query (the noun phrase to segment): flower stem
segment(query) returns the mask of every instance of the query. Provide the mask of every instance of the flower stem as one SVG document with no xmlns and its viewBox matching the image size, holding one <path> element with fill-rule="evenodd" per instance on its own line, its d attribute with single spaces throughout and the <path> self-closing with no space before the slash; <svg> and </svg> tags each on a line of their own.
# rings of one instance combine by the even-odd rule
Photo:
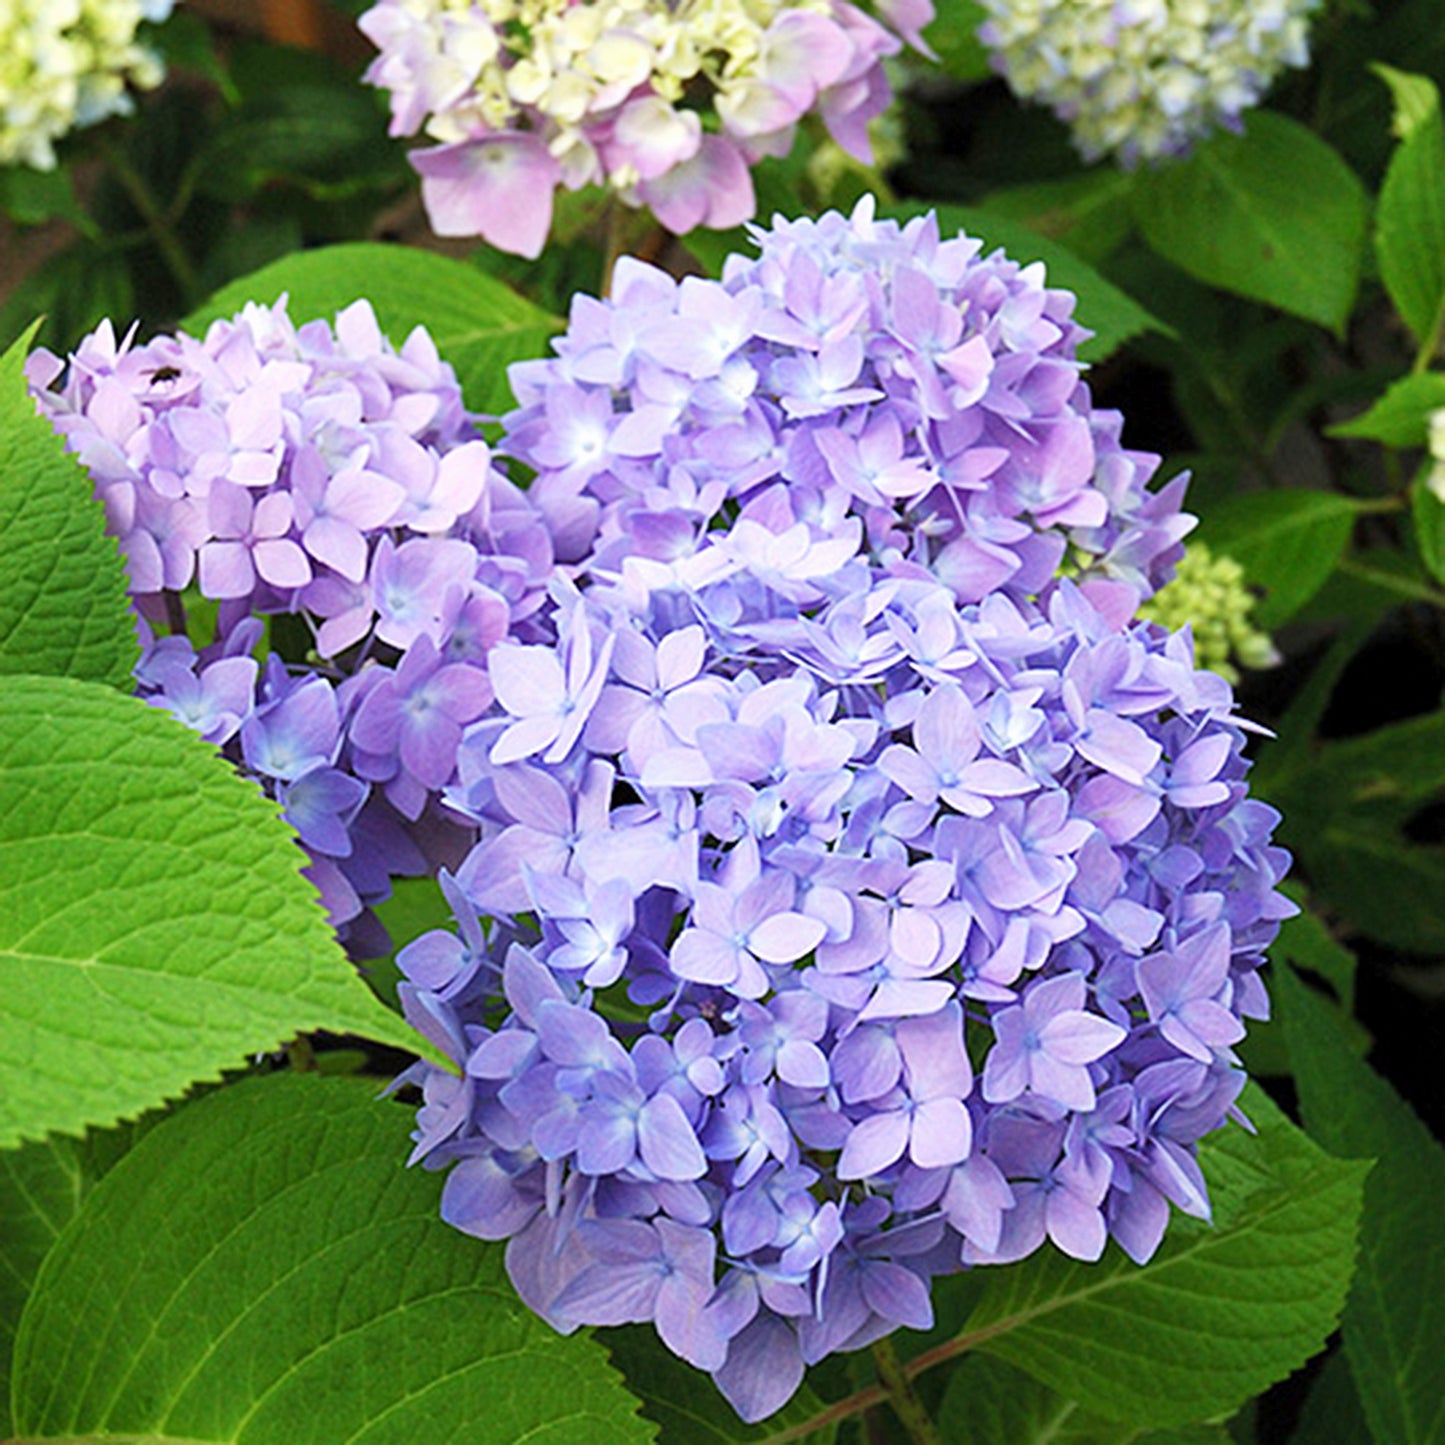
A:
<svg viewBox="0 0 1445 1445">
<path fill-rule="evenodd" d="M 881 1383 L 886 1388 L 888 1400 L 913 1445 L 943 1445 L 941 1434 L 925 1408 L 899 1358 L 891 1336 L 887 1336 L 872 1345 L 871 1350 Z"/>
<path fill-rule="evenodd" d="M 201 290 L 198 272 L 175 231 L 170 217 L 164 212 L 145 179 L 118 145 L 106 140 L 103 149 L 110 170 L 142 218 L 180 292 L 184 309 L 188 311 L 200 300 Z"/>
</svg>

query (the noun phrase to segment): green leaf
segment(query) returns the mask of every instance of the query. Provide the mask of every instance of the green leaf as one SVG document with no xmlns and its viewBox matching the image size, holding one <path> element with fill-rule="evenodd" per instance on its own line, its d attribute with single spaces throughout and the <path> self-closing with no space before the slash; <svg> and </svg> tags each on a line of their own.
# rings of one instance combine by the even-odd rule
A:
<svg viewBox="0 0 1445 1445">
<path fill-rule="evenodd" d="M 1325 429 L 1328 436 L 1371 439 L 1395 448 L 1422 447 L 1427 444 L 1430 412 L 1445 405 L 1445 373 L 1419 373 L 1398 380 L 1363 414 Z"/>
<path fill-rule="evenodd" d="M 1360 180 L 1334 150 L 1302 125 L 1279 114 L 1258 110 L 1249 113 L 1244 136 L 1221 133 L 1199 147 L 1189 159 L 1142 176 L 1135 194 L 1134 216 L 1150 247 L 1200 280 L 1341 331 L 1352 306 L 1360 274 L 1369 204 Z"/>
<path fill-rule="evenodd" d="M 1368 936 L 1403 950 L 1423 954 L 1445 954 L 1445 918 L 1440 911 L 1440 899 L 1445 896 L 1445 848 L 1414 845 L 1398 834 L 1394 811 L 1360 807 L 1352 814 L 1341 813 L 1322 828 L 1307 834 L 1293 826 L 1288 838 L 1307 866 L 1317 891 Z"/>
<path fill-rule="evenodd" d="M 439 1176 L 404 1167 L 412 1111 L 378 1100 L 374 1083 L 281 1074 L 242 1082 L 188 1105 L 145 1138 L 98 1186 L 46 1260 L 21 1322 L 15 1357 L 14 1420 L 22 1437 L 76 1441 L 126 1435 L 222 1445 L 407 1445 L 418 1441 L 477 1440 L 633 1445 L 653 1436 L 598 1344 L 585 1334 L 563 1338 L 521 1305 L 505 1280 L 502 1249 L 454 1232 L 438 1218 Z"/>
<path fill-rule="evenodd" d="M 43 1259 L 96 1183 L 154 1120 L 149 1117 L 145 1121 L 75 1139 L 59 1136 L 0 1152 L 0 1435 L 10 1436 L 10 1366 L 15 1335 L 24 1304 Z"/>
<path fill-rule="evenodd" d="M 0 1147 L 54 1130 L 68 1133 L 136 1114 L 307 1029 L 353 1032 L 415 1051 L 419 1037 L 372 996 L 337 946 L 310 884 L 298 874 L 304 858 L 277 809 L 188 728 L 138 699 L 78 680 L 20 677 L 9 678 L 0 723 L 0 1009 L 6 1044 L 0 1055 Z"/>
<path fill-rule="evenodd" d="M 8 344 L 28 328 L 37 316 L 44 316 L 38 341 L 61 354 L 69 350 L 105 318 L 129 318 L 135 314 L 135 293 L 125 251 L 83 240 L 55 252 L 26 276 L 24 285 L 14 289 L 0 308 L 0 345 Z"/>
<path fill-rule="evenodd" d="M 92 496 L 91 480 L 46 419 L 39 416 L 22 374 L 29 336 L 22 336 L 0 359 L 0 539 L 6 559 L 0 573 L 0 674 L 29 673 L 63 675 L 126 686 L 139 652 L 133 618 L 128 607 L 125 573 L 115 541 L 105 534 L 103 508 Z"/>
<path fill-rule="evenodd" d="M 315 199 L 334 201 L 365 191 L 403 183 L 409 172 L 402 155 L 387 137 L 385 118 L 368 92 L 352 83 L 295 84 L 250 102 L 231 115 L 208 140 L 200 161 L 200 192 L 228 202 L 244 202 L 269 183 L 280 181 L 297 187 Z"/>
<path fill-rule="evenodd" d="M 186 330 L 200 334 L 212 320 L 231 316 L 249 301 L 269 303 L 289 292 L 289 314 L 296 323 L 319 318 L 330 321 L 338 311 L 361 297 L 371 301 L 383 330 L 399 345 L 416 325 L 426 326 L 442 356 L 454 366 L 469 405 L 480 412 L 501 412 L 513 405 L 505 371 L 510 362 L 543 356 L 548 338 L 564 327 L 563 321 L 532 305 L 500 282 L 463 263 L 408 247 L 358 241 L 297 253 L 227 285 L 182 324 Z"/>
<path fill-rule="evenodd" d="M 983 242 L 986 250 L 1002 247 L 1011 259 L 1021 264 L 1044 261 L 1049 285 L 1073 291 L 1079 299 L 1075 318 L 1096 334 L 1079 348 L 1080 358 L 1095 362 L 1104 360 L 1132 337 L 1148 330 L 1171 335 L 1172 331 L 1066 247 L 1047 240 L 1016 221 L 970 207 L 910 203 L 879 208 L 879 214 L 905 220 L 932 210 L 937 212 L 940 231 L 946 238 L 961 230 Z"/>
<path fill-rule="evenodd" d="M 1416 478 L 1411 488 L 1411 502 L 1414 539 L 1425 566 L 1436 580 L 1445 582 L 1445 504 L 1428 481 L 1433 469 L 1428 463 Z"/>
<path fill-rule="evenodd" d="M 1439 1247 L 1439 1203 L 1445 1196 L 1445 1151 L 1387 1082 L 1342 1049 L 1343 1031 L 1333 1010 L 1294 978 L 1276 980 L 1303 1116 L 1312 1133 L 1333 1152 L 1379 1160 L 1366 1183 L 1359 1266 L 1343 1318 L 1344 1347 L 1376 1445 L 1423 1445 L 1445 1434 L 1445 1254 Z"/>
<path fill-rule="evenodd" d="M 1374 63 L 1369 67 L 1390 89 L 1394 106 L 1393 131 L 1400 140 L 1408 139 L 1421 124 L 1427 121 L 1432 113 L 1439 110 L 1440 100 L 1438 88 L 1427 76 L 1404 72 L 1383 63 Z"/>
<path fill-rule="evenodd" d="M 49 171 L 39 171 L 21 163 L 0 167 L 0 211 L 20 225 L 33 226 L 54 218 L 63 218 L 87 234 L 94 232 L 93 223 L 81 207 L 76 195 L 70 170 L 59 166 Z"/>
<path fill-rule="evenodd" d="M 991 1274 L 989 1287 L 962 1340 L 1014 1363 L 1091 1411 L 1132 1424 L 1157 1428 L 1207 1420 L 1230 1410 L 1315 1354 L 1334 1327 L 1349 1283 L 1365 1166 L 1331 1159 L 1279 1113 L 1261 1092 L 1250 1090 L 1244 1108 L 1260 1127 L 1257 1136 L 1231 1127 L 1205 1141 L 1199 1153 L 1214 1204 L 1215 1227 L 1176 1216 L 1164 1245 L 1151 1263 L 1140 1269 L 1113 1247 L 1100 1263 L 1084 1266 L 1051 1249 Z"/>
<path fill-rule="evenodd" d="M 1344 1352 L 1337 1349 L 1329 1355 L 1310 1388 L 1293 1438 L 1300 1445 L 1358 1445 L 1370 1439 L 1370 1434 Z"/>
<path fill-rule="evenodd" d="M 978 38 L 977 29 L 987 18 L 987 13 L 977 0 L 951 0 L 946 4 L 939 6 L 935 18 L 924 28 L 923 36 L 938 57 L 938 63 L 947 74 L 958 80 L 977 81 L 991 78 L 994 73 L 987 49 Z"/>
<path fill-rule="evenodd" d="M 1318 974 L 1333 990 L 1345 1015 L 1352 1013 L 1354 1008 L 1357 961 L 1352 951 L 1337 941 L 1317 914 L 1304 905 L 1298 890 L 1287 886 L 1285 891 L 1292 894 L 1300 905 L 1300 912 L 1282 923 L 1272 953 L 1277 957 L 1281 955 L 1297 966 Z"/>
<path fill-rule="evenodd" d="M 1375 243 L 1381 276 L 1398 313 L 1421 344 L 1434 349 L 1445 312 L 1445 124 L 1442 120 L 1438 90 L 1430 82 L 1396 73 L 1392 88 L 1411 80 L 1417 83 L 1401 104 L 1401 91 L 1396 88 L 1397 122 L 1404 120 L 1404 137 L 1391 158 L 1382 186 L 1376 213 Z M 1428 94 L 1418 88 L 1427 85 Z"/>
<path fill-rule="evenodd" d="M 216 85 L 229 104 L 237 104 L 239 96 L 228 69 L 216 47 L 216 36 L 212 27 L 198 15 L 184 10 L 178 10 L 170 15 L 164 24 L 148 28 L 143 34 L 145 43 L 154 47 L 164 59 L 168 69 L 190 70 L 205 77 Z"/>
<path fill-rule="evenodd" d="M 1117 249 L 1131 233 L 1133 226 L 1129 203 L 1137 178 L 1132 173 L 1101 167 L 1064 179 L 1018 185 L 989 193 L 980 204 L 988 214 L 1020 222 L 1039 235 L 1067 246 L 1073 254 L 1092 264 L 1099 264 Z"/>
<path fill-rule="evenodd" d="M 1274 629 L 1290 619 L 1320 588 L 1329 577 L 1349 541 L 1355 517 L 1355 506 L 1349 498 L 1330 492 L 1291 489 L 1251 493 L 1228 498 L 1203 518 L 1198 535 L 1215 551 L 1235 558 L 1243 567 L 1251 583 L 1266 591 L 1255 618 L 1262 629 Z"/>
<path fill-rule="evenodd" d="M 806 1381 L 784 1408 L 756 1425 L 742 1423 L 712 1380 L 671 1353 L 662 1343 L 651 1325 L 609 1329 L 600 1335 L 632 1393 L 641 1401 L 641 1412 L 660 1427 L 659 1445 L 737 1445 L 767 1439 L 779 1431 L 802 1424 L 825 1407 Z M 800 1438 L 812 1445 L 831 1445 L 838 1432 L 835 1424 Z"/>
<path fill-rule="evenodd" d="M 937 1415 L 940 1434 L 949 1445 L 1229 1445 L 1229 1434 L 1219 1425 L 1187 1425 L 1176 1429 L 1151 1430 L 1104 1419 L 1012 1366 L 985 1355 L 969 1355 L 954 1368 Z"/>
</svg>

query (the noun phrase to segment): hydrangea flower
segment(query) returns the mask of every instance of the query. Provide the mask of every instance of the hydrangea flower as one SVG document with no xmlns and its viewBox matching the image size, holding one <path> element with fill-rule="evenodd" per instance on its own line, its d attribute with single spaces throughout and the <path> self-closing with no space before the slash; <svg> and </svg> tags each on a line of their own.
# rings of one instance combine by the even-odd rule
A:
<svg viewBox="0 0 1445 1445">
<path fill-rule="evenodd" d="M 1017 97 L 1047 105 L 1070 127 L 1076 145 L 1087 161 L 1114 153 L 1125 167 L 1177 155 L 1216 128 L 1240 129 L 1242 113 L 1258 102 L 1282 69 L 1308 64 L 1308 29 L 1317 0 L 1043 0 L 981 0 L 988 17 L 978 34 Z"/>
<path fill-rule="evenodd" d="M 837 142 L 864 161 L 870 158 L 867 122 L 885 109 L 892 95 L 882 62 L 907 43 L 925 50 L 919 29 L 932 18 L 932 0 L 878 0 L 877 17 L 841 0 L 483 0 L 382 0 L 360 17 L 359 26 L 381 51 L 365 77 L 390 92 L 393 135 L 423 133 L 438 144 L 411 152 L 430 220 L 440 235 L 479 235 L 499 248 L 535 257 L 548 235 L 556 187 L 607 186 L 629 204 L 649 207 L 664 226 L 680 235 L 700 225 L 726 229 L 752 217 L 756 205 L 748 167 L 762 156 L 786 154 L 801 117 L 816 110 Z"/>
<path fill-rule="evenodd" d="M 1267 633 L 1255 626 L 1251 616 L 1256 600 L 1247 587 L 1242 566 L 1230 556 L 1215 556 L 1204 543 L 1190 543 L 1177 567 L 1174 579 L 1140 608 L 1140 615 L 1172 631 L 1187 626 L 1192 630 L 1197 664 L 1216 672 L 1232 682 L 1239 681 L 1235 663 L 1250 669 L 1276 666 L 1281 657 Z"/>
<path fill-rule="evenodd" d="M 1120 414 L 1094 407 L 1075 348 L 1088 334 L 1072 320 L 1073 294 L 1047 286 L 1042 265 L 1023 267 L 963 236 L 942 241 L 932 215 L 906 223 L 876 220 L 869 198 L 848 219 L 835 213 L 754 230 L 758 258 L 730 257 L 720 282 L 673 278 L 625 257 L 616 269 L 609 301 L 577 296 L 554 358 L 512 368 L 519 408 L 505 418 L 504 450 L 537 472 L 531 494 L 545 513 L 596 508 L 595 551 L 605 561 L 632 554 L 663 561 L 687 557 L 710 529 L 730 526 L 738 548 L 763 525 L 770 536 L 823 545 L 829 570 L 856 552 L 894 576 L 938 576 L 966 603 L 999 593 L 1021 600 L 1041 592 L 1066 559 L 1098 602 L 1125 616 L 1168 577 L 1193 519 L 1182 513 L 1183 477 L 1152 493 L 1146 487 L 1159 459 L 1122 446 Z"/>
<path fill-rule="evenodd" d="M 169 16 L 175 0 L 10 0 L 0 11 L 0 166 L 17 162 L 44 171 L 56 166 L 54 144 L 72 130 L 94 124 L 110 116 L 128 113 L 134 105 L 126 87 L 149 89 L 159 84 L 165 72 L 158 56 L 135 38 L 141 22 L 159 23 Z"/>
<path fill-rule="evenodd" d="M 1232 1047 L 1268 1008 L 1258 969 L 1289 903 L 1275 890 L 1288 859 L 1270 840 L 1275 814 L 1250 798 L 1228 683 L 1193 666 L 1188 635 L 1109 618 L 1066 580 L 1040 606 L 996 594 L 964 605 L 932 578 L 895 575 L 857 558 L 812 570 L 796 561 L 821 544 L 801 538 L 786 568 L 760 544 L 738 551 L 734 529 L 704 534 L 680 561 L 592 559 L 585 591 L 560 593 L 556 642 L 548 646 L 500 642 L 487 659 L 497 703 L 464 733 L 449 807 L 475 820 L 482 837 L 449 882 L 462 939 L 425 938 L 400 954 L 407 1015 L 454 1059 L 457 1075 L 422 1062 L 405 1076 L 423 1089 L 415 1156 L 447 1172 L 442 1211 L 455 1227 L 507 1244 L 508 1272 L 525 1301 L 560 1329 L 650 1320 L 671 1350 L 712 1376 L 743 1417 L 757 1420 L 785 1403 L 810 1362 L 932 1320 L 927 1285 L 936 1274 L 1024 1257 L 1047 1241 L 1078 1259 L 1097 1259 L 1110 1236 L 1140 1262 L 1158 1247 L 1171 1207 L 1209 1216 L 1194 1144 L 1228 1117 L 1245 1078 Z"/>
<path fill-rule="evenodd" d="M 495 467 L 462 402 L 455 376 L 421 327 L 397 350 L 383 337 L 368 302 L 356 302 L 329 324 L 292 325 L 283 300 L 213 324 L 204 337 L 160 336 L 142 345 L 103 322 L 66 363 L 42 349 L 28 359 L 27 373 L 40 407 L 88 469 L 125 558 L 134 605 L 145 622 L 147 645 L 138 673 L 139 693 L 200 731 L 277 798 L 311 856 L 310 873 L 343 936 L 365 941 L 365 907 L 388 896 L 392 875 L 426 872 L 464 853 L 469 834 L 440 808 L 439 791 L 453 779 L 461 734 L 493 701 L 485 658 L 500 641 L 548 636 L 537 619 L 554 566 L 550 537 L 537 512 Z"/>
</svg>

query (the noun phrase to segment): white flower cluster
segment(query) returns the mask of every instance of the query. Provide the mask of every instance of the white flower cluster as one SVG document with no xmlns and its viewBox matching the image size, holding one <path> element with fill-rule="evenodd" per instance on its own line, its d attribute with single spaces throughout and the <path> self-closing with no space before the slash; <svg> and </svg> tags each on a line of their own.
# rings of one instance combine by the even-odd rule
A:
<svg viewBox="0 0 1445 1445">
<path fill-rule="evenodd" d="M 70 131 L 131 110 L 132 102 L 126 87 L 154 88 L 164 75 L 159 57 L 136 41 L 136 29 L 142 21 L 162 22 L 170 13 L 174 0 L 0 0 L 0 166 L 18 162 L 45 171 L 55 166 L 54 143 Z"/>
<path fill-rule="evenodd" d="M 1428 488 L 1440 501 L 1445 502 L 1445 408 L 1439 408 L 1431 412 L 1428 419 L 1428 446 L 1432 467 L 1425 481 Z"/>
<path fill-rule="evenodd" d="M 1090 161 L 1114 152 L 1125 166 L 1177 154 L 1218 126 L 1237 130 L 1242 112 L 1257 102 L 1283 67 L 1308 64 L 1308 23 L 1320 0 L 981 0 L 990 17 L 978 33 L 1017 97 L 1049 105 L 1071 128 L 1079 151 Z"/>
</svg>

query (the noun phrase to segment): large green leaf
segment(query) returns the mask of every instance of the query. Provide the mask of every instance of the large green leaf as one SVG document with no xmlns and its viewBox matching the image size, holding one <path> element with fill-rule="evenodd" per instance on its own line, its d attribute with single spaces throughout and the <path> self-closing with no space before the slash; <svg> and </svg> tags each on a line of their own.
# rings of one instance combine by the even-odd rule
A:
<svg viewBox="0 0 1445 1445">
<path fill-rule="evenodd" d="M 116 1162 L 151 1121 L 150 1115 L 141 1123 L 90 1133 L 83 1140 L 57 1136 L 0 1152 L 0 1436 L 10 1436 L 10 1367 L 14 1340 L 22 1309 L 44 1257 L 99 1178 Z"/>
<path fill-rule="evenodd" d="M 1345 1036 L 1334 1010 L 1291 976 L 1275 981 L 1301 1104 L 1308 1127 L 1326 1146 L 1338 1153 L 1379 1159 L 1366 1184 L 1359 1266 L 1344 1314 L 1344 1345 L 1376 1445 L 1420 1445 L 1445 1438 L 1445 1254 L 1439 1247 L 1440 1203 L 1445 1196 L 1445 1151 L 1388 1083 L 1344 1048 Z"/>
<path fill-rule="evenodd" d="M 1403 75 L 1383 67 L 1384 74 L 1396 96 L 1398 130 L 1404 135 L 1389 163 L 1376 210 L 1375 246 L 1382 278 L 1396 309 L 1420 343 L 1433 347 L 1445 316 L 1445 129 L 1437 88 L 1423 77 Z"/>
<path fill-rule="evenodd" d="M 988 214 L 1021 223 L 1040 236 L 1060 243 L 1076 256 L 1096 266 L 1116 250 L 1130 234 L 1133 224 L 1128 200 L 1138 179 L 1135 174 L 1111 168 L 1096 168 L 1063 179 L 1019 184 L 985 195 L 979 207 Z"/>
<path fill-rule="evenodd" d="M 408 247 L 358 241 L 297 253 L 228 284 L 182 324 L 199 335 L 212 320 L 233 315 L 248 301 L 271 303 L 283 293 L 289 294 L 289 314 L 296 323 L 319 318 L 330 321 L 339 310 L 361 297 L 371 301 L 383 330 L 399 345 L 416 325 L 426 326 L 443 357 L 454 366 L 469 405 L 482 412 L 502 412 L 513 404 L 505 370 L 510 362 L 543 356 L 549 337 L 562 328 L 564 322 L 528 302 L 499 281 L 462 262 Z"/>
<path fill-rule="evenodd" d="M 1393 810 L 1359 807 L 1352 814 L 1340 813 L 1322 828 L 1308 833 L 1296 826 L 1288 837 L 1306 864 L 1318 892 L 1368 936 L 1402 950 L 1431 955 L 1445 953 L 1445 917 L 1440 910 L 1440 899 L 1445 896 L 1445 848 L 1411 843 L 1397 831 Z"/>
<path fill-rule="evenodd" d="M 1044 261 L 1049 285 L 1070 290 L 1079 298 L 1075 318 L 1095 334 L 1079 348 L 1079 355 L 1088 361 L 1103 361 L 1133 336 L 1149 330 L 1168 334 L 1170 329 L 1062 244 L 1047 240 L 1016 220 L 971 207 L 910 203 L 880 208 L 880 214 L 905 219 L 933 210 L 937 213 L 940 230 L 946 237 L 961 230 L 984 243 L 986 249 L 1003 248 L 1011 259 L 1021 264 Z"/>
<path fill-rule="evenodd" d="M 1315 1354 L 1335 1326 L 1349 1282 L 1366 1165 L 1333 1160 L 1279 1114 L 1263 1094 L 1251 1090 L 1244 1107 L 1260 1126 L 1257 1136 L 1232 1127 L 1207 1140 L 1200 1153 L 1213 1200 L 1215 1226 L 1175 1217 L 1165 1243 L 1149 1266 L 1138 1268 L 1115 1248 L 1099 1264 L 1079 1264 L 1050 1249 L 992 1274 L 987 1291 L 967 1326 L 966 1340 L 1019 1366 L 1092 1412 L 1133 1425 L 1159 1428 L 1211 1419 L 1232 1409 Z"/>
<path fill-rule="evenodd" d="M 1232 556 L 1242 565 L 1250 581 L 1266 591 L 1256 614 L 1259 624 L 1267 629 L 1281 626 L 1320 589 L 1330 575 L 1349 541 L 1357 509 L 1349 498 L 1330 492 L 1294 489 L 1251 493 L 1228 498 L 1205 514 L 1198 535 L 1216 551 Z"/>
<path fill-rule="evenodd" d="M 1189 1425 L 1174 1429 L 1152 1430 L 1105 1419 L 1012 1366 L 983 1354 L 966 1357 L 953 1371 L 937 1416 L 940 1434 L 949 1445 L 1229 1445 L 1229 1434 L 1219 1425 Z"/>
<path fill-rule="evenodd" d="M 355 1032 L 406 1048 L 417 1048 L 417 1037 L 373 996 L 345 959 L 300 868 L 304 860 L 278 810 L 187 727 L 137 699 L 88 682 L 17 676 L 8 680 L 0 722 L 0 1054 L 0 1147 L 51 1131 L 74 1132 L 138 1113 L 307 1029 Z"/>
<path fill-rule="evenodd" d="M 521 1305 L 505 1280 L 501 1250 L 452 1231 L 439 1219 L 437 1175 L 404 1168 L 411 1112 L 377 1099 L 375 1083 L 283 1075 L 245 1081 L 188 1105 L 149 1135 L 101 1182 L 45 1261 L 20 1325 L 15 1358 L 14 1421 L 21 1438 L 77 1441 L 120 1436 L 221 1445 L 411 1445 L 422 1441 L 471 1440 L 630 1445 L 653 1437 L 596 1341 L 585 1335 L 562 1338 Z"/>
<path fill-rule="evenodd" d="M 1244 136 L 1221 133 L 1199 147 L 1191 158 L 1143 177 L 1135 193 L 1135 218 L 1149 244 L 1164 257 L 1204 281 L 1340 331 L 1350 313 L 1360 273 L 1369 205 L 1360 181 L 1339 155 L 1304 126 L 1279 114 L 1258 110 L 1249 115 Z"/>
<path fill-rule="evenodd" d="M 0 537 L 5 559 L 0 575 L 0 674 L 29 673 L 72 676 L 119 686 L 126 685 L 139 652 L 134 621 L 127 604 L 125 572 L 114 540 L 105 535 L 103 507 L 93 499 L 90 479 L 50 425 L 37 412 L 22 375 L 28 336 L 23 336 L 0 359 Z"/>
<path fill-rule="evenodd" d="M 1395 448 L 1422 447 L 1427 444 L 1430 412 L 1445 406 L 1445 374 L 1424 372 L 1398 380 L 1364 413 L 1326 429 L 1329 436 L 1373 439 Z"/>
</svg>

